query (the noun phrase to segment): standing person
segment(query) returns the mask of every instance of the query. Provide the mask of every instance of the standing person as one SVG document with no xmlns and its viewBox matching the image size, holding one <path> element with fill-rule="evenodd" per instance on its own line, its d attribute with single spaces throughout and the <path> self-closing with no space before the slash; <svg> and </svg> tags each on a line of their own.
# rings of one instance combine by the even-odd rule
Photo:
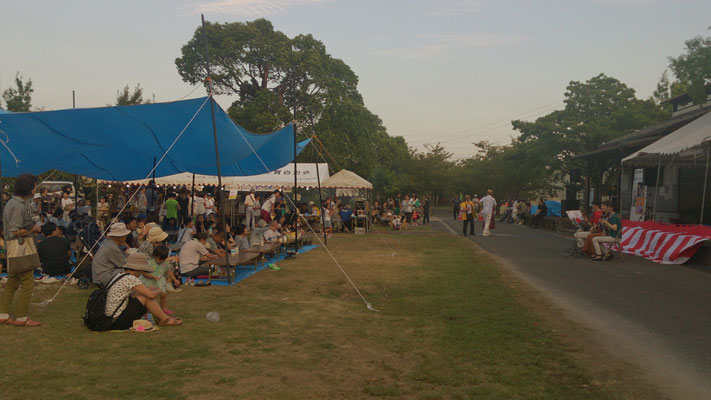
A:
<svg viewBox="0 0 711 400">
<path fill-rule="evenodd" d="M 269 223 L 272 219 L 272 215 L 274 215 L 276 210 L 275 209 L 275 204 L 280 200 L 282 196 L 280 190 L 275 190 L 272 196 L 271 196 L 264 201 L 261 208 L 261 213 L 262 219 Z"/>
<path fill-rule="evenodd" d="M 429 224 L 430 222 L 430 203 L 428 198 L 425 198 L 425 199 L 422 205 L 423 211 L 423 225 L 425 224 Z"/>
<path fill-rule="evenodd" d="M 187 189 L 183 188 L 180 190 L 180 194 L 177 200 L 179 205 L 179 226 L 184 226 L 187 222 L 189 218 L 190 213 L 189 204 L 189 199 L 187 195 Z"/>
<path fill-rule="evenodd" d="M 322 210 L 324 230 L 327 235 L 327 237 L 331 237 L 332 233 L 332 222 L 331 218 L 332 212 L 330 205 L 330 198 L 327 198 L 324 203 Z"/>
<path fill-rule="evenodd" d="M 216 214 L 215 202 L 213 198 L 212 193 L 206 193 L 204 199 L 204 200 L 205 215 L 207 219 L 212 214 Z"/>
<path fill-rule="evenodd" d="M 493 191 L 492 189 L 487 189 L 487 195 L 481 200 L 482 208 L 482 212 L 484 220 L 484 225 L 483 236 L 490 236 L 490 225 L 494 216 L 494 211 L 497 203 L 493 196 L 492 197 Z"/>
<path fill-rule="evenodd" d="M 74 200 L 70 197 L 70 193 L 71 192 L 67 191 L 62 192 L 61 206 L 64 213 L 64 219 L 67 220 L 69 219 L 69 212 L 74 209 L 75 203 L 74 205 Z"/>
<path fill-rule="evenodd" d="M 194 201 L 194 214 L 196 217 L 201 215 L 205 218 L 205 206 L 204 199 L 199 192 L 195 194 Z"/>
<path fill-rule="evenodd" d="M 14 188 L 14 195 L 5 205 L 3 212 L 3 231 L 5 235 L 6 247 L 14 246 L 13 242 L 34 241 L 34 235 L 40 232 L 40 227 L 33 221 L 31 213 L 32 198 L 35 192 L 37 179 L 33 174 L 22 174 L 16 178 Z M 0 298 L 0 324 L 7 324 L 16 326 L 33 327 L 41 325 L 38 321 L 31 320 L 28 315 L 34 281 L 34 267 L 24 272 L 8 274 L 4 292 Z M 9 314 L 14 297 L 19 288 L 19 293 L 16 305 L 15 319 L 11 319 Z M 25 259 L 31 256 L 23 256 L 16 259 L 24 258 L 23 262 L 29 262 L 36 263 L 35 268 L 40 266 L 38 255 L 32 259 Z M 10 248 L 7 255 L 9 265 L 12 265 L 11 252 Z"/>
<path fill-rule="evenodd" d="M 460 197 L 455 195 L 452 197 L 451 202 L 453 210 L 453 219 L 455 220 L 457 219 L 459 214 L 460 206 L 461 200 L 460 202 Z"/>
<path fill-rule="evenodd" d="M 169 193 L 169 194 L 165 204 L 166 210 L 166 219 L 169 220 L 174 219 L 177 221 L 178 217 L 178 213 L 181 208 L 180 207 L 179 203 L 176 198 L 176 194 L 173 192 Z"/>
<path fill-rule="evenodd" d="M 256 221 L 255 204 L 256 201 L 254 189 L 251 189 L 249 193 L 245 197 L 244 203 L 245 207 L 245 225 L 250 229 L 254 229 Z"/>
<path fill-rule="evenodd" d="M 539 200 L 538 209 L 536 210 L 536 214 L 534 215 L 530 226 L 533 228 L 537 228 L 538 226 L 539 221 L 544 218 L 547 214 L 547 206 L 542 196 Z"/>
<path fill-rule="evenodd" d="M 414 208 L 414 204 L 413 200 L 408 196 L 410 195 L 405 195 L 405 198 L 402 203 L 402 210 L 405 216 L 405 224 L 404 229 L 408 230 L 409 226 L 412 222 L 412 217 Z"/>
<path fill-rule="evenodd" d="M 141 188 L 139 193 L 136 195 L 135 202 L 135 206 L 139 215 L 147 216 L 148 205 L 148 201 L 146 193 L 147 189 L 145 188 Z"/>
<path fill-rule="evenodd" d="M 475 235 L 475 219 L 476 221 L 475 203 L 471 199 L 470 195 L 465 195 L 465 201 L 460 204 L 460 212 L 463 222 L 463 235 L 466 236 L 467 234 L 467 225 L 469 225 L 469 229 L 470 235 Z"/>
</svg>

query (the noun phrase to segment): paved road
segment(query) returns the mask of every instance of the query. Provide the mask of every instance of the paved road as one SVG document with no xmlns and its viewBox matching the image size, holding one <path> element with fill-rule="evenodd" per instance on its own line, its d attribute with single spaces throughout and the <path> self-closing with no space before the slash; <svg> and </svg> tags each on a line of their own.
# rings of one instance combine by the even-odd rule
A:
<svg viewBox="0 0 711 400">
<path fill-rule="evenodd" d="M 567 257 L 564 252 L 573 241 L 558 233 L 498 222 L 492 237 L 472 236 L 468 237 L 486 250 L 500 257 L 524 278 L 567 310 L 573 319 L 593 328 L 598 336 L 616 355 L 646 368 L 655 380 L 675 398 L 711 398 L 711 273 L 691 267 L 660 265 L 637 257 L 625 256 L 624 263 L 616 259 L 606 262 L 594 262 L 586 258 Z M 444 210 L 436 210 L 433 228 L 461 235 L 461 222 L 452 219 L 452 215 Z M 481 222 L 476 231 L 481 234 Z"/>
</svg>

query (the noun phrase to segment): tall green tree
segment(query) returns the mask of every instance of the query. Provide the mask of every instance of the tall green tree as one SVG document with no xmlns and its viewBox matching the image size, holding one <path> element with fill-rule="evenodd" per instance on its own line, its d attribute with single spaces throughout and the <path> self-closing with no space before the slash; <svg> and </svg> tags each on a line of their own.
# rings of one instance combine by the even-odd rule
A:
<svg viewBox="0 0 711 400">
<path fill-rule="evenodd" d="M 279 31 L 265 18 L 248 22 L 224 23 L 206 23 L 214 94 L 233 95 L 237 97 L 231 108 L 238 123 L 248 125 L 258 121 L 252 128 L 262 127 L 264 117 L 243 119 L 253 112 L 270 113 L 276 111 L 282 121 L 286 117 L 285 110 L 291 110 L 291 118 L 303 123 L 320 120 L 322 114 L 329 103 L 349 99 L 363 102 L 357 90 L 358 78 L 344 62 L 329 55 L 324 45 L 311 35 L 301 35 L 291 38 Z M 176 66 L 183 80 L 192 84 L 204 83 L 207 75 L 203 31 L 203 27 L 197 27 L 193 37 L 181 48 L 182 56 L 176 59 Z M 272 94 L 264 95 L 265 90 Z"/>
<path fill-rule="evenodd" d="M 711 36 L 703 36 L 699 35 L 690 39 L 685 42 L 685 49 L 683 53 L 676 57 L 669 57 L 669 68 L 672 72 L 675 79 L 670 82 L 669 78 L 665 72 L 660 79 L 657 89 L 654 95 L 655 99 L 662 101 L 688 92 L 695 104 L 706 102 L 709 94 L 708 86 L 711 85 Z"/>
<path fill-rule="evenodd" d="M 544 168 L 539 171 L 553 181 L 560 172 L 566 172 L 580 165 L 572 159 L 577 155 L 597 149 L 601 144 L 626 134 L 658 122 L 668 117 L 669 113 L 660 107 L 652 99 L 646 100 L 638 99 L 633 89 L 614 78 L 601 74 L 585 82 L 571 81 L 565 93 L 565 108 L 551 113 L 533 122 L 513 121 L 513 127 L 522 133 L 518 140 L 539 150 L 544 157 Z M 593 179 L 596 187 L 601 188 L 606 174 L 619 162 L 605 157 L 589 159 L 585 174 Z"/>
<path fill-rule="evenodd" d="M 32 104 L 32 94 L 34 90 L 32 87 L 32 80 L 27 78 L 27 81 L 23 81 L 22 77 L 19 72 L 17 72 L 14 83 L 14 87 L 10 87 L 5 90 L 2 95 L 8 111 L 19 112 L 25 112 L 30 111 Z"/>
</svg>

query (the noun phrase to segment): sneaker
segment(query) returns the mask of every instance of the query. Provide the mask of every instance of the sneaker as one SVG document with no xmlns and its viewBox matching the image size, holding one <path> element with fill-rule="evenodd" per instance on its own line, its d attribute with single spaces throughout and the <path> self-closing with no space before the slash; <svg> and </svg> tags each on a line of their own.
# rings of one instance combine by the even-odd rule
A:
<svg viewBox="0 0 711 400">
<path fill-rule="evenodd" d="M 268 267 L 272 270 L 276 271 L 280 271 L 280 268 L 278 267 L 274 264 L 269 264 Z"/>
<path fill-rule="evenodd" d="M 73 285 L 79 284 L 78 283 L 79 280 L 76 278 L 70 278 L 68 284 Z"/>
<path fill-rule="evenodd" d="M 59 281 L 57 278 L 49 276 L 47 276 L 40 281 L 45 284 L 50 284 L 55 283 Z"/>
</svg>

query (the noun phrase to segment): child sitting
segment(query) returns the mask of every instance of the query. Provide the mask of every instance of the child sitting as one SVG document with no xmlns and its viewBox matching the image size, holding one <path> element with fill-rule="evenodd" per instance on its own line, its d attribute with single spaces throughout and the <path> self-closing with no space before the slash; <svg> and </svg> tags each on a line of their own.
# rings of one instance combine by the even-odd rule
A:
<svg viewBox="0 0 711 400">
<path fill-rule="evenodd" d="M 399 216 L 395 216 L 392 221 L 392 228 L 395 230 L 400 230 L 401 228 L 401 217 Z"/>
<path fill-rule="evenodd" d="M 174 313 L 167 308 L 167 284 L 168 280 L 177 287 L 179 283 L 172 272 L 172 266 L 168 261 L 170 252 L 167 246 L 163 245 L 159 245 L 154 247 L 152 255 L 149 260 L 149 265 L 153 270 L 153 275 L 144 274 L 139 277 L 144 285 L 149 288 L 155 287 L 161 289 L 160 300 L 160 306 L 167 316 Z"/>
</svg>

